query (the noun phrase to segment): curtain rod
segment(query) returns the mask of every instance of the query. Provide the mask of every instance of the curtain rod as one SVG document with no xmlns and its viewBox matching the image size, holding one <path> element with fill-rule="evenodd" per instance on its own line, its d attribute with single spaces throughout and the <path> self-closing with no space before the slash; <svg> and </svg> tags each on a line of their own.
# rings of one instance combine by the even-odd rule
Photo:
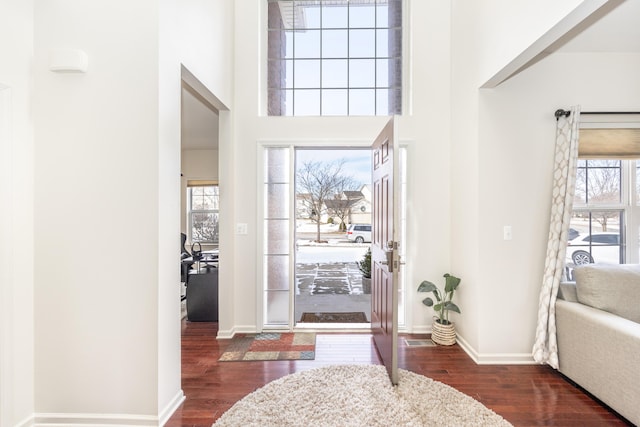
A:
<svg viewBox="0 0 640 427">
<path fill-rule="evenodd" d="M 606 112 L 581 112 L 581 114 L 586 115 L 615 115 L 636 114 L 640 114 L 640 112 L 626 111 L 615 112 L 613 111 L 608 111 Z M 554 112 L 554 115 L 557 121 L 561 116 L 568 117 L 571 112 L 567 110 L 559 109 Z"/>
</svg>

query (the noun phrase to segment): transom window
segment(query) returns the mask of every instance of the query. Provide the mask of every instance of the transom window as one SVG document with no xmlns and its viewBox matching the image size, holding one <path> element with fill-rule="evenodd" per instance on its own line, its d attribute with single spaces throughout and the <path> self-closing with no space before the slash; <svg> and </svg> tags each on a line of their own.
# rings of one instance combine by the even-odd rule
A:
<svg viewBox="0 0 640 427">
<path fill-rule="evenodd" d="M 268 0 L 268 114 L 279 116 L 309 116 L 392 115 L 401 113 L 402 87 L 402 0 Z"/>
</svg>

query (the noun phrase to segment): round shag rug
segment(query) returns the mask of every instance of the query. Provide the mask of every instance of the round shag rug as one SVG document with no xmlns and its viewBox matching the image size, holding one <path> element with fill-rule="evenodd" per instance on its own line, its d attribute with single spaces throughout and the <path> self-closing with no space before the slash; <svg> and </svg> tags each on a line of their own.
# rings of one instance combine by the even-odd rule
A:
<svg viewBox="0 0 640 427">
<path fill-rule="evenodd" d="M 385 426 L 511 426 L 507 421 L 477 401 L 447 385 L 423 376 L 404 370 L 399 370 L 399 385 L 394 387 L 390 384 L 385 367 L 378 365 L 343 365 L 325 367 L 292 374 L 271 382 L 240 400 L 215 423 L 215 427 L 236 426 Z"/>
</svg>

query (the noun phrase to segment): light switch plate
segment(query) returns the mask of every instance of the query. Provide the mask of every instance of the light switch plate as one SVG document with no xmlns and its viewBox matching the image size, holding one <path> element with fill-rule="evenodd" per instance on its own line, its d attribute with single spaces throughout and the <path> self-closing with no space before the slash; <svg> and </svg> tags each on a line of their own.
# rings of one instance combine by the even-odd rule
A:
<svg viewBox="0 0 640 427">
<path fill-rule="evenodd" d="M 512 227 L 510 226 L 504 226 L 503 231 L 503 239 L 506 240 L 512 240 Z"/>
<path fill-rule="evenodd" d="M 247 223 L 237 223 L 236 228 L 236 234 L 240 235 L 244 235 L 248 234 L 248 227 Z"/>
</svg>

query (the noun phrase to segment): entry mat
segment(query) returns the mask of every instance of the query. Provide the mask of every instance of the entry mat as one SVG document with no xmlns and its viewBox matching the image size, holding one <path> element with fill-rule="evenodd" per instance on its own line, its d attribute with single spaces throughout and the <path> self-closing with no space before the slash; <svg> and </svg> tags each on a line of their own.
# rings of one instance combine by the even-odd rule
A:
<svg viewBox="0 0 640 427">
<path fill-rule="evenodd" d="M 312 313 L 308 312 L 304 312 L 301 317 L 300 322 L 307 323 L 368 323 L 368 321 L 365 312 L 335 312 L 331 313 L 325 312 Z"/>
<path fill-rule="evenodd" d="M 257 361 L 280 360 L 315 360 L 315 351 L 316 333 L 298 332 L 295 333 L 270 333 L 248 334 L 240 334 L 231 339 L 229 344 L 219 359 L 219 361 Z"/>
</svg>

